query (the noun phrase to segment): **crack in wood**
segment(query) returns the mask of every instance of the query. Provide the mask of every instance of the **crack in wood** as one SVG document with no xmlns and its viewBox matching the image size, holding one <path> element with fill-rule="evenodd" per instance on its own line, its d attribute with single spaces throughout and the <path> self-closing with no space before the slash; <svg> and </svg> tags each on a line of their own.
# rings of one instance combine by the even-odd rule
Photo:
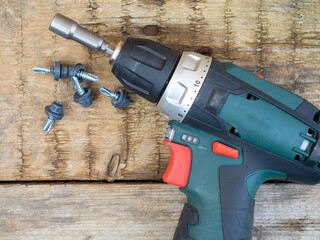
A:
<svg viewBox="0 0 320 240">
<path fill-rule="evenodd" d="M 88 138 L 88 140 L 86 146 L 85 152 L 87 153 L 86 155 L 86 159 L 88 166 L 88 178 L 90 179 L 92 178 L 93 168 L 95 160 L 95 157 L 94 146 L 92 142 L 92 140 L 90 136 L 92 135 L 91 132 L 94 134 L 94 132 L 92 129 L 91 131 L 92 125 L 91 123 L 87 125 L 87 130 L 86 134 Z"/>
<path fill-rule="evenodd" d="M 21 68 L 22 62 L 22 60 L 24 56 L 24 46 L 23 19 L 23 15 L 22 11 L 23 7 L 23 1 L 21 1 L 20 4 L 20 11 L 18 12 L 20 20 L 20 26 L 19 24 L 20 30 L 20 47 L 19 52 L 20 57 L 18 63 L 19 61 L 19 78 L 20 82 L 19 87 L 20 99 L 20 103 L 18 107 L 20 115 L 19 118 L 19 125 L 18 127 L 19 131 L 18 136 L 20 139 L 20 146 L 18 147 L 18 151 L 19 151 L 21 155 L 20 160 L 21 158 L 21 161 L 19 165 L 19 179 L 23 179 L 24 175 L 24 167 L 26 163 L 26 161 L 24 151 L 24 141 L 23 128 L 24 122 L 23 118 L 24 106 L 25 84 L 25 79 L 23 75 L 24 74 Z"/>
<path fill-rule="evenodd" d="M 300 17 L 300 13 L 299 13 L 302 8 L 301 3 L 300 3 L 296 0 L 292 0 L 292 6 L 294 9 L 291 31 L 291 41 L 292 49 L 292 58 L 290 62 L 292 66 L 293 72 L 292 70 L 291 79 L 293 80 L 293 84 L 291 86 L 293 92 L 297 91 L 299 79 L 299 77 L 296 77 L 297 64 L 296 64 L 299 60 L 297 55 L 296 52 L 297 47 L 300 45 L 298 37 L 299 36 L 300 28 L 300 20 L 299 22 Z"/>
<path fill-rule="evenodd" d="M 259 0 L 257 8 L 258 8 L 258 14 L 257 19 L 258 19 L 257 23 L 258 27 L 257 47 L 258 55 L 258 64 L 259 62 L 258 68 L 256 72 L 258 74 L 264 74 L 264 45 L 266 41 L 267 36 L 269 35 L 268 30 L 268 25 L 269 25 L 267 17 L 265 12 L 264 5 L 264 0 Z"/>
<path fill-rule="evenodd" d="M 231 20 L 233 16 L 232 12 L 231 3 L 232 5 L 232 0 L 226 0 L 225 3 L 225 9 L 224 18 L 226 29 L 224 43 L 224 53 L 226 57 L 230 60 L 232 60 L 230 52 L 230 36 L 232 35 L 231 24 Z"/>
</svg>

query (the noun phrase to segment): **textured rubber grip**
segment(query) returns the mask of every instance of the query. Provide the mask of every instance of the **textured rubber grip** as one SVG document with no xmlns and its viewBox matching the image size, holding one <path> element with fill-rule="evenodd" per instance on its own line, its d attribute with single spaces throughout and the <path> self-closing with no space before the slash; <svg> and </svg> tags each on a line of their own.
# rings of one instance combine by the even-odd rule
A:
<svg viewBox="0 0 320 240">
<path fill-rule="evenodd" d="M 245 178 L 239 180 L 234 178 L 229 174 L 220 176 L 219 188 L 212 187 L 210 191 L 204 192 L 200 185 L 191 192 L 186 192 L 185 189 L 181 189 L 186 193 L 189 202 L 185 204 L 178 223 L 173 240 L 248 240 L 252 239 L 253 230 L 254 208 L 255 203 L 254 199 L 250 198 L 246 189 Z M 236 168 L 235 166 L 231 168 Z"/>
<path fill-rule="evenodd" d="M 255 205 L 255 200 L 249 197 L 246 185 L 246 177 L 244 172 L 239 168 L 241 167 L 233 166 L 231 167 L 222 167 L 219 172 L 220 172 L 220 188 L 221 214 L 222 223 L 224 240 L 251 240 L 253 233 L 254 207 Z"/>
<path fill-rule="evenodd" d="M 188 204 L 186 203 L 183 208 L 179 221 L 179 222 L 174 235 L 173 240 L 193 240 L 188 234 L 188 224 L 194 224 L 198 223 L 198 216 L 197 211 Z"/>
</svg>

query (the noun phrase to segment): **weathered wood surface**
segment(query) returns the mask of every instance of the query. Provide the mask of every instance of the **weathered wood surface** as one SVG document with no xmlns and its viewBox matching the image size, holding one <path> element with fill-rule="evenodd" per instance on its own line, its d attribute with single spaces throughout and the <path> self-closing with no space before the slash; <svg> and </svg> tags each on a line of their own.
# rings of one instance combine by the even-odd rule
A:
<svg viewBox="0 0 320 240">
<path fill-rule="evenodd" d="M 35 185 L 19 185 L 0 185 L 0 202 L 1 206 L 0 215 L 0 239 L 5 240 L 22 239 L 29 240 L 56 239 L 63 240 L 72 239 L 95 240 L 99 239 L 116 240 L 166 240 L 171 239 L 186 197 L 174 187 L 162 184 L 73 184 L 49 185 L 45 184 Z M 320 222 L 319 214 L 320 186 L 313 187 L 290 184 L 267 184 L 262 186 L 257 195 L 256 202 L 254 240 L 318 240 L 320 236 L 319 226 Z"/>
<path fill-rule="evenodd" d="M 80 45 L 56 36 L 47 29 L 55 13 L 59 12 L 68 16 L 101 35 L 113 45 L 127 37 L 146 37 L 160 42 L 178 50 L 194 50 L 202 46 L 212 47 L 214 57 L 223 60 L 231 60 L 253 72 L 263 74 L 267 80 L 283 86 L 299 94 L 319 106 L 320 30 L 320 2 L 316 0 L 297 1 L 293 0 L 252 0 L 220 0 L 216 1 L 176 0 L 157 1 L 153 0 L 117 0 L 39 1 L 1 0 L 0 9 L 0 151 L 0 180 L 68 180 L 160 179 L 167 165 L 169 157 L 169 149 L 160 142 L 167 121 L 157 113 L 154 105 L 131 93 L 132 105 L 126 110 L 114 110 L 109 99 L 99 93 L 99 87 L 104 86 L 114 90 L 122 85 L 111 74 L 107 56 L 102 53 L 93 52 Z M 51 76 L 32 73 L 32 67 L 36 65 L 46 66 L 57 60 L 70 65 L 80 62 L 86 65 L 89 71 L 98 74 L 101 80 L 97 83 L 89 84 L 94 91 L 95 101 L 92 107 L 84 109 L 72 101 L 74 90 L 70 80 L 53 81 Z M 43 133 L 42 128 L 46 118 L 43 108 L 54 100 L 62 101 L 66 110 L 64 119 L 56 123 L 50 133 Z M 150 23 L 159 26 L 158 36 L 143 36 L 142 29 Z M 111 158 L 115 154 L 120 157 L 120 165 L 116 160 L 110 165 Z"/>
</svg>

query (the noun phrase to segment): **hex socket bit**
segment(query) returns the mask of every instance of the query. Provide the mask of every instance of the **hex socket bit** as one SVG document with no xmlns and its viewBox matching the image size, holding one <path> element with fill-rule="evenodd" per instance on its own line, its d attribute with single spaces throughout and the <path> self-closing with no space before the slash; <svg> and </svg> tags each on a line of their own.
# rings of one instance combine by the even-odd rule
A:
<svg viewBox="0 0 320 240">
<path fill-rule="evenodd" d="M 109 46 L 104 40 L 104 39 L 100 37 L 94 33 L 82 27 L 74 21 L 58 13 L 56 14 L 51 23 L 49 29 L 55 33 L 65 38 L 73 40 L 83 45 L 96 51 L 101 51 L 111 55 L 113 54 L 113 50 Z"/>
</svg>

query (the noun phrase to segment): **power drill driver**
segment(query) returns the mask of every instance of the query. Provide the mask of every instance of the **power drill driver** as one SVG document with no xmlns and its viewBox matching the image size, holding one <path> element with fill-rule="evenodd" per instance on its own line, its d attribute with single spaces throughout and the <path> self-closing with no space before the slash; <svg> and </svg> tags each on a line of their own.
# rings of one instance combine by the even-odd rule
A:
<svg viewBox="0 0 320 240">
<path fill-rule="evenodd" d="M 193 52 L 185 52 L 181 54 L 158 43 L 146 39 L 128 38 L 124 43 L 120 42 L 113 51 L 102 38 L 80 26 L 72 20 L 57 13 L 50 26 L 50 30 L 66 38 L 72 39 L 94 50 L 106 52 L 111 55 L 112 72 L 124 86 L 156 105 L 160 113 L 170 120 L 165 132 L 164 141 L 171 149 L 171 158 L 163 179 L 167 183 L 179 186 L 181 191 L 187 195 L 187 202 L 184 206 L 173 240 L 227 240 L 252 239 L 255 196 L 260 185 L 267 180 L 280 179 L 307 184 L 317 184 L 320 180 L 320 155 L 319 126 L 320 118 L 319 109 L 299 96 L 280 87 L 276 86 L 253 74 L 231 63 L 223 63 L 212 58 Z"/>
</svg>

